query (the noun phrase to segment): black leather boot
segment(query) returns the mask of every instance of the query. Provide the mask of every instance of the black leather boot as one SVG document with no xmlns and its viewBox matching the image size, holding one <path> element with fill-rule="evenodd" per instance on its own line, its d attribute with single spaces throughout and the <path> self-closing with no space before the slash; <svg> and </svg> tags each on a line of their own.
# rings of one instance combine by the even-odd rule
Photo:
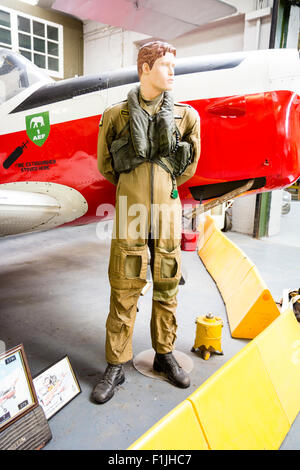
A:
<svg viewBox="0 0 300 470">
<path fill-rule="evenodd" d="M 125 380 L 125 375 L 123 369 L 122 364 L 114 365 L 108 364 L 105 371 L 102 379 L 94 388 L 92 394 L 93 399 L 98 403 L 102 404 L 108 401 L 114 394 L 114 390 L 117 385 L 122 384 Z"/>
<path fill-rule="evenodd" d="M 188 388 L 190 385 L 190 381 L 189 377 L 184 370 L 180 367 L 173 354 L 171 352 L 163 354 L 156 353 L 154 358 L 153 369 L 158 372 L 164 373 L 171 383 L 181 388 Z"/>
</svg>

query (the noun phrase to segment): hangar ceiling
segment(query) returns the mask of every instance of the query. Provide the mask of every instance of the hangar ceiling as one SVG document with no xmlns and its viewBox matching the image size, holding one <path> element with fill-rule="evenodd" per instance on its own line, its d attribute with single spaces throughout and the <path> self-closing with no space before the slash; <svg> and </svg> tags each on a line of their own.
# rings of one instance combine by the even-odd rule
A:
<svg viewBox="0 0 300 470">
<path fill-rule="evenodd" d="M 124 0 L 39 0 L 38 5 L 44 7 L 53 9 L 73 16 L 83 21 L 90 20 L 109 25 L 123 28 L 127 30 L 145 34 L 165 40 L 170 40 L 190 32 L 199 27 L 216 20 L 236 14 L 237 10 L 229 1 L 213 0 L 173 0 Z"/>
</svg>

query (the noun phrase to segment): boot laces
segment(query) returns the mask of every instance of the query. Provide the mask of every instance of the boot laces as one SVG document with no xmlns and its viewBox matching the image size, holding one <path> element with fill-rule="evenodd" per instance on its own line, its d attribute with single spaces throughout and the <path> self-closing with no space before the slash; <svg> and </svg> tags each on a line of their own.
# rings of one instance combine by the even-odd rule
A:
<svg viewBox="0 0 300 470">
<path fill-rule="evenodd" d="M 172 355 L 168 355 L 165 357 L 166 361 L 166 362 L 170 367 L 173 372 L 180 371 L 181 367 L 180 366 L 176 360 L 176 358 Z"/>
</svg>

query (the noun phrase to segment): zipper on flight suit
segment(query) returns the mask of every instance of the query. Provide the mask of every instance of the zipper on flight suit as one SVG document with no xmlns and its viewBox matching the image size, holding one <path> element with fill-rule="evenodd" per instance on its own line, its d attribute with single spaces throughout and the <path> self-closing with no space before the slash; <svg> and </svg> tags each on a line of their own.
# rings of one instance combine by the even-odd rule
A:
<svg viewBox="0 0 300 470">
<path fill-rule="evenodd" d="M 148 127 L 148 132 L 149 152 L 149 159 L 151 167 L 150 170 L 150 232 L 152 236 L 152 230 L 154 230 L 153 221 L 153 213 L 154 193 L 154 164 L 151 153 L 152 153 L 152 145 L 149 134 L 150 124 Z M 154 119 L 153 116 L 149 115 L 149 119 L 150 123 L 152 123 Z"/>
</svg>

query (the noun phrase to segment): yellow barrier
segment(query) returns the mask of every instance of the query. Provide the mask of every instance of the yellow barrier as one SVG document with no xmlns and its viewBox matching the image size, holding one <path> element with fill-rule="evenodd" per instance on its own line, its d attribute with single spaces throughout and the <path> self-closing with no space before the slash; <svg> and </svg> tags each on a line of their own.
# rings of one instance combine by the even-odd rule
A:
<svg viewBox="0 0 300 470">
<path fill-rule="evenodd" d="M 194 450 L 204 450 L 208 449 L 207 443 L 202 431 L 201 426 L 195 414 L 191 403 L 185 400 L 156 424 L 131 446 L 130 446 L 128 450 L 166 450 L 170 449 L 177 450 L 185 449 Z"/>
<path fill-rule="evenodd" d="M 217 228 L 212 217 L 206 215 L 204 230 L 204 234 L 200 248 L 198 253 L 208 271 L 217 284 L 225 304 L 232 337 L 239 338 L 253 339 L 281 314 L 271 294 L 254 265 L 244 253 Z"/>
<path fill-rule="evenodd" d="M 231 450 L 278 449 L 284 439 L 300 409 L 300 327 L 292 310 L 287 310 L 259 335 L 224 365 L 192 394 L 132 445 L 128 449 L 154 449 L 158 450 L 169 449 L 226 449 Z"/>
<path fill-rule="evenodd" d="M 300 326 L 296 319 L 294 312 L 291 308 L 285 312 L 263 332 L 253 340 L 258 348 L 267 371 L 281 403 L 289 420 L 290 426 L 300 410 Z"/>
<path fill-rule="evenodd" d="M 289 429 L 289 422 L 266 370 L 260 356 L 257 346 L 251 342 L 231 360 L 227 363 L 187 399 L 194 405 L 196 413 L 206 433 L 210 448 L 216 450 L 273 450 L 279 447 Z"/>
</svg>

